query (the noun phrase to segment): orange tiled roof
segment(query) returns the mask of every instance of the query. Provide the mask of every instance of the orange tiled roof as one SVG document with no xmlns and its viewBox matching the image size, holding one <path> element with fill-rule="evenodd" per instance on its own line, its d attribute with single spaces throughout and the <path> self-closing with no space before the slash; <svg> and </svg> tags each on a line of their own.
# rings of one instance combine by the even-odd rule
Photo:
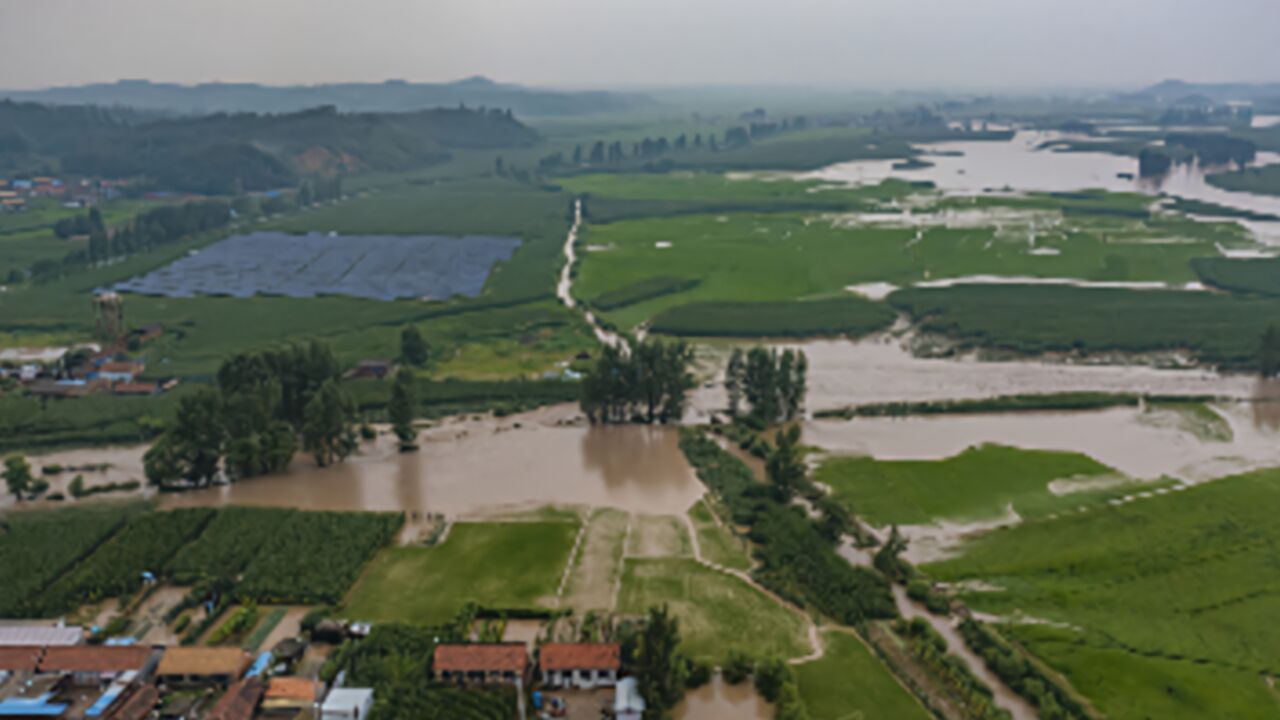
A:
<svg viewBox="0 0 1280 720">
<path fill-rule="evenodd" d="M 250 720 L 264 692 L 264 684 L 258 678 L 249 678 L 236 682 L 230 686 L 207 716 L 205 720 Z"/>
<path fill-rule="evenodd" d="M 115 673 L 142 669 L 152 653 L 151 648 L 138 646 L 64 646 L 66 647 L 48 647 L 39 665 L 40 672 L 82 672 Z"/>
<path fill-rule="evenodd" d="M 105 720 L 145 720 L 159 701 L 159 692 L 154 685 L 149 684 L 134 687 L 119 705 L 105 716 Z"/>
<path fill-rule="evenodd" d="M 269 681 L 264 697 L 266 701 L 276 700 L 313 702 L 317 699 L 318 689 L 316 681 L 307 678 L 295 677 L 273 677 Z"/>
<path fill-rule="evenodd" d="M 437 646 L 434 653 L 433 669 L 437 672 L 485 672 L 494 671 L 523 673 L 529 663 L 525 643 L 473 643 L 471 644 L 445 644 Z"/>
<path fill-rule="evenodd" d="M 156 673 L 161 676 L 183 675 L 196 676 L 214 676 L 227 675 L 238 677 L 247 669 L 251 661 L 249 655 L 238 648 L 232 647 L 168 647 L 161 659 Z"/>
<path fill-rule="evenodd" d="M 574 670 L 597 669 L 616 670 L 620 668 L 620 645 L 611 643 L 547 643 L 541 646 L 539 659 L 541 667 L 545 670 Z"/>
<path fill-rule="evenodd" d="M 0 671 L 17 672 L 33 672 L 38 666 L 42 652 L 42 648 L 38 646 L 16 646 L 14 647 L 0 647 Z"/>
</svg>

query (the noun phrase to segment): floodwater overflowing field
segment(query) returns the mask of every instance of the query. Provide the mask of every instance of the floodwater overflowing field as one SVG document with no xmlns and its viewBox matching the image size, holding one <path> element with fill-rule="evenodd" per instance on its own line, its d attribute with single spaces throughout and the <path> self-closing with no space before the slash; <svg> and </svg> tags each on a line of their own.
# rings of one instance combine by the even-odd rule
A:
<svg viewBox="0 0 1280 720">
<path fill-rule="evenodd" d="M 321 468 L 300 457 L 287 472 L 208 489 L 162 496 L 161 504 L 166 507 L 238 504 L 294 507 L 318 510 L 397 510 L 464 515 L 554 505 L 604 506 L 651 514 L 682 514 L 704 491 L 679 449 L 677 430 L 664 427 L 557 425 L 552 418 L 572 412 L 566 407 L 499 420 L 451 421 L 422 434 L 418 453 L 398 453 L 394 438 L 385 435 L 342 464 Z"/>
<path fill-rule="evenodd" d="M 688 692 L 674 711 L 674 720 L 764 720 L 774 717 L 773 706 L 758 695 L 750 681 L 735 685 L 728 684 L 718 673 L 709 683 L 696 690 Z"/>
<path fill-rule="evenodd" d="M 804 351 L 809 362 L 806 404 L 810 412 L 870 403 L 984 398 L 1002 395 L 1071 392 L 1099 392 L 1174 395 L 1205 395 L 1242 399 L 1253 398 L 1258 391 L 1257 379 L 1241 375 L 1224 375 L 1204 369 L 1162 369 L 1139 365 L 1074 364 L 1033 361 L 987 361 L 915 357 L 904 345 L 906 340 L 890 334 L 880 334 L 855 341 L 840 339 L 785 344 Z M 725 409 L 727 402 L 722 385 L 715 384 L 697 389 L 691 405 L 699 416 Z"/>
<path fill-rule="evenodd" d="M 895 160 L 859 160 L 835 164 L 800 176 L 801 178 L 859 185 L 874 184 L 890 177 L 932 182 L 941 190 L 951 193 L 976 194 L 987 192 L 1061 192 L 1088 189 L 1102 189 L 1115 192 L 1162 193 L 1262 213 L 1280 215 L 1280 197 L 1222 190 L 1206 183 L 1204 169 L 1194 165 L 1179 165 L 1161 179 L 1139 178 L 1136 158 L 1101 152 L 1057 152 L 1042 145 L 1065 139 L 1081 140 L 1087 138 L 1043 131 L 1018 131 L 1010 141 L 952 141 L 920 145 L 930 166 L 912 170 L 894 170 Z M 1249 223 L 1261 240 L 1280 242 L 1280 222 Z M 1280 153 L 1260 152 L 1254 166 L 1280 163 Z"/>
<path fill-rule="evenodd" d="M 953 456 L 969 447 L 990 443 L 1033 449 L 1081 452 L 1133 478 L 1152 480 L 1169 476 L 1192 484 L 1260 467 L 1280 465 L 1280 434 L 1264 413 L 1255 413 L 1255 404 L 1235 403 L 1215 408 L 1231 429 L 1230 439 L 1204 438 L 1165 415 L 1174 411 L 1120 407 L 1095 411 L 933 415 L 896 418 L 863 418 L 810 421 L 804 427 L 805 442 L 833 453 L 869 455 L 882 460 L 937 459 Z"/>
</svg>

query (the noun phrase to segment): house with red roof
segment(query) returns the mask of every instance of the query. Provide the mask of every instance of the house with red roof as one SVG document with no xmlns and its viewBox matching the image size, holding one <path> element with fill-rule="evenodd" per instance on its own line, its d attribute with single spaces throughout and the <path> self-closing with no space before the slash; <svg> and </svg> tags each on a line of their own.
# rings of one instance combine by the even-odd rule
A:
<svg viewBox="0 0 1280 720">
<path fill-rule="evenodd" d="M 521 642 L 500 643 L 473 643 L 441 644 L 435 648 L 432 667 L 433 676 L 441 682 L 460 684 L 527 684 L 530 665 L 525 643 Z"/>
<path fill-rule="evenodd" d="M 542 682 L 549 687 L 590 689 L 605 686 L 613 686 L 617 681 L 621 663 L 620 645 L 613 643 L 544 643 L 539 650 L 539 669 Z"/>
</svg>

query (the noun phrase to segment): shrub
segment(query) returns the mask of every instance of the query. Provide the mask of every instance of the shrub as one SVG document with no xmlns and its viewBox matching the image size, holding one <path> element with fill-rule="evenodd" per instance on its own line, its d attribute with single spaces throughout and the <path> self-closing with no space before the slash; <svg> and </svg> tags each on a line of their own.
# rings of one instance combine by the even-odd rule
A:
<svg viewBox="0 0 1280 720">
<path fill-rule="evenodd" d="M 751 658 L 740 652 L 736 652 L 730 655 L 722 669 L 722 675 L 726 681 L 733 685 L 740 684 L 753 674 L 754 664 Z"/>
</svg>

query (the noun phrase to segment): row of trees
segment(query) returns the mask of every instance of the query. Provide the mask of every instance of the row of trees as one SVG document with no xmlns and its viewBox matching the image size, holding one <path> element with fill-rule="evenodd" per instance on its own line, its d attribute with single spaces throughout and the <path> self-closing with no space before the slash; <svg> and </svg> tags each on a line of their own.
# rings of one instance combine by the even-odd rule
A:
<svg viewBox="0 0 1280 720">
<path fill-rule="evenodd" d="M 145 456 L 145 469 L 149 482 L 162 486 L 175 482 L 202 487 L 223 476 L 231 480 L 284 470 L 300 446 L 312 454 L 321 466 L 345 459 L 357 446 L 352 428 L 356 406 L 340 385 L 339 365 L 328 346 L 315 341 L 278 350 L 240 354 L 224 362 L 217 374 L 217 388 L 204 388 L 180 400 L 175 417 Z"/>
<path fill-rule="evenodd" d="M 735 348 L 730 356 L 726 369 L 725 385 L 729 398 L 729 414 L 736 419 L 742 415 L 744 399 L 748 409 L 747 416 L 761 424 L 767 424 L 792 420 L 800 415 L 807 390 L 807 359 L 803 351 L 787 349 L 780 353 L 776 350 L 757 346 L 744 353 L 741 349 Z"/>
<path fill-rule="evenodd" d="M 581 407 L 592 423 L 644 422 L 678 422 L 684 414 L 687 393 L 695 385 L 690 369 L 693 360 L 693 349 L 681 341 L 666 343 L 654 339 L 637 345 L 630 351 L 607 345 L 581 384 Z"/>
</svg>

